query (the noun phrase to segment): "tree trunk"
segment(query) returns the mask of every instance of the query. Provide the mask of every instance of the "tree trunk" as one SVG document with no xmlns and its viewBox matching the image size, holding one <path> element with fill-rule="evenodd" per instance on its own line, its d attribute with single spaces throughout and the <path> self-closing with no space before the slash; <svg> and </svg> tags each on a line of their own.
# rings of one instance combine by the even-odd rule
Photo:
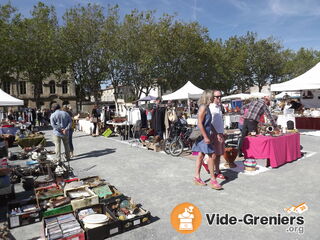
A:
<svg viewBox="0 0 320 240">
<path fill-rule="evenodd" d="M 33 84 L 34 86 L 34 100 L 36 104 L 36 108 L 39 109 L 40 107 L 40 95 L 39 82 L 37 82 Z"/>
</svg>

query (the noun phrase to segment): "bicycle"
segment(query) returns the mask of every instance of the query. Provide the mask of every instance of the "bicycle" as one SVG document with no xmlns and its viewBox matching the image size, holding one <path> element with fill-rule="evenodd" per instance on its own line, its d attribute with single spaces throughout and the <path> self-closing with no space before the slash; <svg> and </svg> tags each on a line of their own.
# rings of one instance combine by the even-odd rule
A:
<svg viewBox="0 0 320 240">
<path fill-rule="evenodd" d="M 166 154 L 171 154 L 170 151 L 170 144 L 175 140 L 178 135 L 180 135 L 181 130 L 183 125 L 180 121 L 176 121 L 171 125 L 169 133 L 169 137 L 168 138 L 164 140 L 163 144 L 163 148 Z"/>
<path fill-rule="evenodd" d="M 171 142 L 169 147 L 170 153 L 173 156 L 180 156 L 186 147 L 188 148 L 188 150 L 192 148 L 193 142 L 189 137 L 190 137 L 192 130 L 192 128 L 184 125 L 184 126 L 181 127 L 179 135 L 175 136 L 173 140 Z"/>
</svg>

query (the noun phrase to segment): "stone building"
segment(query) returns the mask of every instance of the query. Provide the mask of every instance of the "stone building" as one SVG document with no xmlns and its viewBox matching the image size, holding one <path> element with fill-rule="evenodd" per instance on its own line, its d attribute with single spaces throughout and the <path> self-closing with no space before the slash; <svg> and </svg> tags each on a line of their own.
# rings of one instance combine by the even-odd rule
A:
<svg viewBox="0 0 320 240">
<path fill-rule="evenodd" d="M 41 94 L 39 99 L 41 108 L 45 108 L 50 109 L 53 103 L 58 103 L 62 106 L 63 105 L 70 105 L 76 112 L 76 95 L 75 84 L 71 77 L 66 74 L 61 77 L 61 80 L 57 80 L 57 78 L 53 75 L 44 80 L 42 85 Z M 36 108 L 36 103 L 34 99 L 34 86 L 31 82 L 24 80 L 20 80 L 17 82 L 2 82 L 1 85 L 2 90 L 13 96 L 25 101 L 24 102 L 24 106 L 27 107 Z"/>
</svg>

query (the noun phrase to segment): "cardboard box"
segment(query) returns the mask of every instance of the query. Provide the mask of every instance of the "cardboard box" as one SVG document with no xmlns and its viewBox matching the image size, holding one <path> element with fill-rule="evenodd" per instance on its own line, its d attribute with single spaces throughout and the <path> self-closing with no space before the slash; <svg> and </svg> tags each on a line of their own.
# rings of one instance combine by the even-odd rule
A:
<svg viewBox="0 0 320 240">
<path fill-rule="evenodd" d="M 112 194 L 108 195 L 106 195 L 102 198 L 100 198 L 100 202 L 106 204 L 111 203 L 109 202 L 114 202 L 118 199 L 122 199 L 120 198 L 124 196 L 123 195 L 116 187 L 112 185 L 108 185 L 109 188 L 112 192 Z"/>
<path fill-rule="evenodd" d="M 87 240 L 102 240 L 116 235 L 122 233 L 122 227 L 120 221 L 114 216 L 110 210 L 106 209 L 104 205 L 102 204 L 99 204 L 88 207 L 75 210 L 76 216 L 85 232 Z M 86 229 L 84 223 L 79 218 L 79 212 L 83 210 L 89 209 L 89 208 L 93 209 L 95 213 L 104 214 L 106 214 L 109 218 L 108 222 L 107 222 L 101 226 L 95 227 L 97 228 Z"/>
<path fill-rule="evenodd" d="M 93 176 L 84 178 L 79 179 L 83 182 L 84 185 L 87 185 L 91 188 L 106 184 L 104 179 L 100 179 L 100 177 L 98 176 Z"/>
<path fill-rule="evenodd" d="M 85 240 L 85 233 L 83 229 L 81 229 L 80 232 L 79 232 L 75 234 L 70 234 L 69 236 L 58 238 L 58 240 Z M 57 215 L 43 218 L 43 228 L 45 239 L 47 240 L 51 239 L 49 238 L 48 229 L 46 223 L 46 219 L 52 219 L 53 217 L 57 217 L 66 216 L 67 214 L 59 214 Z M 72 214 L 74 217 L 74 214 L 72 213 L 68 213 L 68 214 Z M 81 227 L 80 223 L 77 221 L 79 223 L 80 227 Z"/>
<path fill-rule="evenodd" d="M 142 208 L 140 204 L 136 204 L 137 207 L 139 211 L 136 215 L 136 216 L 130 219 L 120 220 L 121 225 L 122 227 L 122 231 L 124 232 L 150 223 L 151 213 L 148 211 Z M 121 201 L 126 200 L 128 200 L 131 204 L 132 202 L 131 198 L 126 196 L 122 196 L 121 199 L 114 202 L 111 202 L 106 205 L 106 208 L 111 211 L 114 216 L 119 219 L 119 217 L 117 213 L 119 209 L 119 205 Z"/>
<path fill-rule="evenodd" d="M 73 210 L 74 210 L 97 204 L 99 203 L 99 198 L 93 191 L 88 188 L 88 186 L 81 186 L 81 187 L 66 189 L 65 190 L 64 195 L 70 197 L 71 199 L 71 203 Z M 83 197 L 75 198 L 71 195 L 78 192 L 84 192 L 89 196 Z"/>
</svg>

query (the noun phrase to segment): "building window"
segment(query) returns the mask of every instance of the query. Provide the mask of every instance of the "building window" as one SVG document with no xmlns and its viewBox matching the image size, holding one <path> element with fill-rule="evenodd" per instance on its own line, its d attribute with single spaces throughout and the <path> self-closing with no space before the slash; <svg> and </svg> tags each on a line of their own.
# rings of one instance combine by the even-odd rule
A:
<svg viewBox="0 0 320 240">
<path fill-rule="evenodd" d="M 10 82 L 4 81 L 3 84 L 3 89 L 6 93 L 10 94 Z"/>
<path fill-rule="evenodd" d="M 68 92 L 68 82 L 66 81 L 62 81 L 62 92 L 63 94 L 67 94 Z"/>
<path fill-rule="evenodd" d="M 55 82 L 54 81 L 50 81 L 49 84 L 50 90 L 50 94 L 55 94 L 56 93 Z"/>
<path fill-rule="evenodd" d="M 26 82 L 25 81 L 21 81 L 20 83 L 19 81 L 19 86 L 20 94 L 26 94 Z"/>
</svg>

